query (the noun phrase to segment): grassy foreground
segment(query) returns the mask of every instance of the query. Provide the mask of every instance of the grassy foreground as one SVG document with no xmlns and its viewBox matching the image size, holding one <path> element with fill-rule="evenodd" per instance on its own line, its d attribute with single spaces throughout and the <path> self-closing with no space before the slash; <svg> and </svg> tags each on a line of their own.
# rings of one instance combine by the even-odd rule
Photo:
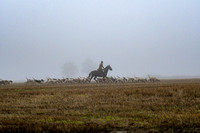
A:
<svg viewBox="0 0 200 133">
<path fill-rule="evenodd" d="M 50 132 L 54 131 L 57 132 L 107 132 L 115 130 L 138 131 L 151 131 L 155 132 L 159 131 L 181 131 L 187 129 L 194 129 L 197 133 L 200 126 L 200 80 L 172 80 L 170 81 L 162 81 L 158 83 L 130 84 L 86 84 L 80 85 L 76 84 L 72 85 L 32 85 L 18 84 L 6 86 L 0 86 L 0 131 L 13 132 L 41 132 L 45 131 Z"/>
</svg>

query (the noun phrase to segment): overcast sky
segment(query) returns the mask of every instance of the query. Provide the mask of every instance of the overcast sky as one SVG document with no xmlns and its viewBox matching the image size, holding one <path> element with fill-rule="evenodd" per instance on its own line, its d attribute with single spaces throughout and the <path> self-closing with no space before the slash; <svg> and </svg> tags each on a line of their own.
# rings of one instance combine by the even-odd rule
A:
<svg viewBox="0 0 200 133">
<path fill-rule="evenodd" d="M 69 77 L 88 76 L 88 72 L 98 68 L 100 61 L 104 61 L 104 66 L 111 64 L 113 71 L 109 71 L 108 75 L 113 76 L 133 76 L 159 75 L 163 76 L 186 75 L 200 75 L 200 0 L 0 0 L 0 79 L 24 80 L 33 77 L 39 79 L 49 77 L 56 78 Z"/>
</svg>

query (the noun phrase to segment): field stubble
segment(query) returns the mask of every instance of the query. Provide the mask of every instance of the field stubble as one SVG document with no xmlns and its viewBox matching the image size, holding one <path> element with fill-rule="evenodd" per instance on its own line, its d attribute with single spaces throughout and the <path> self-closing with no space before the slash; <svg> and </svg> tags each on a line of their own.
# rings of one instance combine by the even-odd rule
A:
<svg viewBox="0 0 200 133">
<path fill-rule="evenodd" d="M 168 80 L 157 83 L 129 84 L 94 84 L 50 85 L 33 85 L 15 84 L 7 86 L 0 86 L 0 131 L 8 131 L 12 132 L 16 131 L 21 132 L 32 132 L 30 131 L 39 132 L 45 131 L 68 132 L 106 132 L 114 130 L 139 131 L 139 130 L 148 131 L 169 131 L 190 129 L 194 129 L 200 132 L 197 127 L 200 127 L 200 80 Z"/>
</svg>

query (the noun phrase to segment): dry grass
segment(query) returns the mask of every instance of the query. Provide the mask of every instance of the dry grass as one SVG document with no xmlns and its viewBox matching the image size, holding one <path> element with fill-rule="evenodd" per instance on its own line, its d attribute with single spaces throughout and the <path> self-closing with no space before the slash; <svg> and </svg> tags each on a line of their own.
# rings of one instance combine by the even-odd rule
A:
<svg viewBox="0 0 200 133">
<path fill-rule="evenodd" d="M 143 129 L 144 130 L 155 129 L 158 131 L 173 129 L 183 129 L 190 128 L 195 129 L 200 127 L 200 80 L 173 80 L 169 81 L 163 81 L 159 83 L 129 84 L 108 84 L 60 85 L 29 85 L 17 84 L 6 86 L 0 86 L 0 131 L 35 132 L 49 131 L 64 132 L 91 132 L 110 131 L 114 129 L 135 130 Z"/>
</svg>

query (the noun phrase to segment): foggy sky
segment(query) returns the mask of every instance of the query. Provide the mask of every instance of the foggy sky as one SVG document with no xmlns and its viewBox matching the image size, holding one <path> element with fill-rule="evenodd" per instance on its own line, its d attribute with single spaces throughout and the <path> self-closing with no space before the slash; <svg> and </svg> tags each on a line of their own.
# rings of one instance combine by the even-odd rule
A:
<svg viewBox="0 0 200 133">
<path fill-rule="evenodd" d="M 108 75 L 113 76 L 134 76 L 159 75 L 165 76 L 184 75 L 200 75 L 200 0 L 169 0 L 165 1 L 151 0 L 147 1 L 143 0 L 72 0 L 28 0 L 0 0 L 0 79 L 24 80 L 33 77 L 39 79 L 49 77 L 56 78 L 60 78 L 68 76 L 88 76 L 87 71 L 97 69 L 100 61 L 104 61 L 104 66 L 111 64 L 113 71 L 109 71 Z M 72 75 L 66 74 L 63 69 L 68 69 L 71 67 L 64 67 L 71 62 L 77 71 Z"/>
</svg>

